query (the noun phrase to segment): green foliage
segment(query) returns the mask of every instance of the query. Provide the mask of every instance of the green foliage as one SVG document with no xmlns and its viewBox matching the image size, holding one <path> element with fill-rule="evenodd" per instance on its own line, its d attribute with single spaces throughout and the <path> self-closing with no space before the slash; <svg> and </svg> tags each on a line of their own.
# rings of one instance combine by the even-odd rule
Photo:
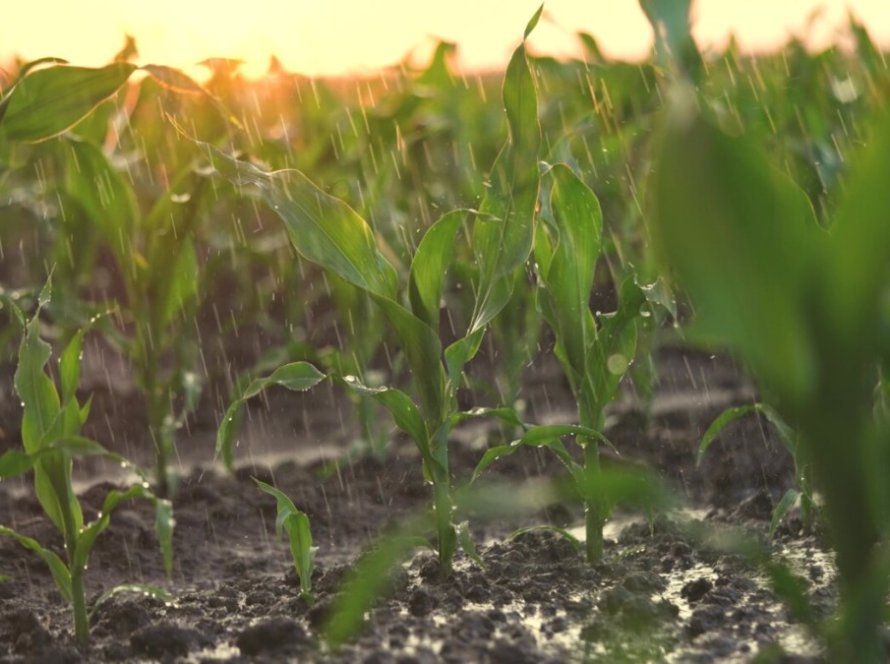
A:
<svg viewBox="0 0 890 664">
<path fill-rule="evenodd" d="M 25 327 L 14 381 L 16 391 L 23 403 L 22 438 L 24 452 L 10 450 L 0 457 L 0 478 L 12 477 L 33 470 L 35 493 L 45 513 L 62 536 L 67 560 L 63 559 L 34 539 L 5 526 L 0 526 L 0 535 L 10 537 L 42 559 L 48 566 L 59 591 L 73 608 L 75 636 L 80 643 L 87 643 L 89 631 L 83 578 L 95 540 L 108 527 L 113 512 L 122 502 L 139 497 L 154 503 L 157 519 L 156 526 L 167 574 L 172 572 L 172 508 L 168 501 L 157 498 L 143 481 L 121 490 L 108 491 L 96 520 L 85 524 L 80 503 L 72 489 L 72 465 L 75 458 L 83 456 L 101 456 L 126 465 L 122 457 L 108 451 L 97 442 L 81 437 L 79 432 L 89 413 L 89 403 L 80 405 L 75 393 L 80 377 L 80 357 L 85 328 L 79 331 L 61 353 L 59 367 L 61 394 L 45 369 L 51 354 L 51 346 L 40 338 L 39 317 L 41 309 L 49 303 L 51 293 L 48 281 L 41 294 L 37 311 Z"/>
<path fill-rule="evenodd" d="M 556 341 L 555 352 L 576 398 L 580 427 L 532 427 L 513 443 L 488 449 L 474 472 L 474 479 L 495 459 L 513 452 L 521 445 L 548 446 L 567 468 L 584 500 L 586 517 L 586 551 L 588 560 L 594 562 L 602 556 L 602 529 L 610 509 L 597 487 L 599 473 L 598 442 L 606 440 L 602 433 L 606 407 L 615 396 L 619 382 L 634 357 L 636 342 L 636 322 L 645 303 L 643 292 L 630 277 L 622 288 L 619 310 L 602 320 L 598 328 L 589 304 L 601 249 L 602 215 L 597 197 L 566 165 L 555 165 L 547 174 L 552 183 L 549 195 L 551 215 L 543 217 L 548 223 L 536 233 L 534 251 L 540 287 L 537 296 L 543 316 L 553 331 Z M 577 463 L 563 446 L 560 436 L 574 434 L 584 453 L 583 463 Z"/>
<path fill-rule="evenodd" d="M 514 282 L 512 272 L 526 261 L 531 249 L 539 181 L 537 158 L 540 144 L 535 87 L 523 44 L 513 54 L 504 83 L 503 94 L 510 135 L 491 172 L 492 181 L 473 227 L 473 252 L 479 268 L 474 286 L 475 306 L 466 335 L 443 350 L 438 327 L 440 299 L 455 237 L 467 214 L 462 209 L 446 214 L 428 230 L 412 258 L 408 287 L 408 307 L 400 303 L 397 271 L 380 249 L 380 242 L 367 222 L 345 202 L 322 191 L 303 174 L 293 169 L 270 172 L 226 155 L 209 145 L 203 146 L 215 170 L 239 188 L 255 193 L 284 223 L 293 246 L 304 259 L 317 264 L 364 292 L 378 305 L 401 346 L 411 372 L 416 399 L 394 387 L 367 387 L 355 376 L 344 376 L 343 383 L 363 395 L 373 397 L 391 412 L 397 425 L 411 436 L 422 456 L 424 475 L 433 485 L 439 558 L 443 574 L 448 575 L 459 538 L 452 520 L 451 481 L 448 459 L 448 436 L 457 415 L 455 397 L 465 366 L 478 351 L 485 328 L 508 302 Z M 220 430 L 221 439 L 227 437 L 228 415 Z"/>
<path fill-rule="evenodd" d="M 230 469 L 245 401 L 272 385 L 308 390 L 330 373 L 356 402 L 363 437 L 380 451 L 389 432 L 380 408 L 416 443 L 434 504 L 377 549 L 340 599 L 329 637 L 336 643 L 353 633 L 397 560 L 434 535 L 443 573 L 459 547 L 476 560 L 462 493 L 449 465 L 449 434 L 470 417 L 494 417 L 503 423 L 503 438 L 481 455 L 473 481 L 495 460 L 527 447 L 548 448 L 568 470 L 571 497 L 587 505 L 587 556 L 598 556 L 598 533 L 613 504 L 628 497 L 648 509 L 664 498 L 640 479 L 598 468 L 607 407 L 626 373 L 644 402 L 655 378 L 649 354 L 664 333 L 660 307 L 683 320 L 650 249 L 667 259 L 697 314 L 690 338 L 727 344 L 751 367 L 768 402 L 723 413 L 705 433 L 698 459 L 730 421 L 756 410 L 771 422 L 794 459 L 798 482 L 777 503 L 769 531 L 799 502 L 805 523 L 816 487 L 823 494 L 843 576 L 844 611 L 833 636 L 838 662 L 854 659 L 851 643 L 873 648 L 875 619 L 887 584 L 885 542 L 890 511 L 888 461 L 887 238 L 888 129 L 875 129 L 871 109 L 886 105 L 890 82 L 883 56 L 863 26 L 850 19 L 855 55 L 836 48 L 813 54 L 797 39 L 777 54 L 747 58 L 732 40 L 724 51 L 700 54 L 690 35 L 690 1 L 646 0 L 641 3 L 655 30 L 655 56 L 647 63 L 610 62 L 590 35 L 579 35 L 586 57 L 564 62 L 516 49 L 504 76 L 459 76 L 452 67 L 457 45 L 441 41 L 427 66 L 345 85 L 276 71 L 260 84 L 240 78 L 235 61 L 208 60 L 213 76 L 204 88 L 176 69 L 155 64 L 138 67 L 149 75 L 120 96 L 136 67 L 132 39 L 106 68 L 82 68 L 51 58 L 22 64 L 0 95 L 0 325 L 0 351 L 15 353 L 9 340 L 24 331 L 16 388 L 26 405 L 22 448 L 0 455 L 0 477 L 35 473 L 35 496 L 63 538 L 83 534 L 66 559 L 21 533 L 1 530 L 43 559 L 78 616 L 78 573 L 114 507 L 135 496 L 153 499 L 164 561 L 171 557 L 171 506 L 138 487 L 110 492 L 102 518 L 86 525 L 68 479 L 73 458 L 115 455 L 77 433 L 90 408 L 76 400 L 83 326 L 96 312 L 113 311 L 97 325 L 131 366 L 145 399 L 156 456 L 155 492 L 163 497 L 176 488 L 171 466 L 177 432 L 196 405 L 202 384 L 235 386 L 217 437 L 217 454 Z M 578 404 L 578 425 L 530 426 L 521 412 L 523 368 L 536 357 L 542 317 L 554 334 L 556 355 Z M 308 518 L 274 493 L 305 596 L 311 594 L 311 539 Z M 806 603 L 805 587 L 787 569 L 758 553 L 775 586 L 817 633 L 826 633 Z M 47 310 L 66 341 L 54 382 L 45 369 L 50 353 L 30 312 Z M 258 332 L 269 352 L 259 358 L 242 356 L 238 328 Z M 487 352 L 495 365 L 495 388 L 467 370 L 471 359 Z M 458 390 L 479 404 L 496 392 L 507 408 L 458 409 Z M 38 287 L 50 270 L 56 275 L 56 301 Z M 526 39 L 542 17 L 542 6 L 525 26 Z M 247 365 L 253 382 L 228 380 Z M 696 88 L 667 87 L 668 73 Z M 661 116 L 659 141 L 649 140 Z"/>
<path fill-rule="evenodd" d="M 118 62 L 98 69 L 62 65 L 37 70 L 19 78 L 0 101 L 0 135 L 10 141 L 42 141 L 58 135 L 75 125 L 126 83 L 137 66 L 123 62 Z"/>
</svg>

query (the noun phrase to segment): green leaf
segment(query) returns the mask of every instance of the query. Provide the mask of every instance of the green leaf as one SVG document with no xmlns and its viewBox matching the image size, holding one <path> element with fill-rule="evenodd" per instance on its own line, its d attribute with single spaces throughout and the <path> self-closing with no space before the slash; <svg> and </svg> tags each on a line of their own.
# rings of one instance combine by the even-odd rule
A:
<svg viewBox="0 0 890 664">
<path fill-rule="evenodd" d="M 410 519 L 394 532 L 387 533 L 377 539 L 374 544 L 355 564 L 344 585 L 343 590 L 336 595 L 330 615 L 323 629 L 324 640 L 334 646 L 341 644 L 354 636 L 363 623 L 365 614 L 391 583 L 393 569 L 416 549 L 427 544 L 423 536 L 434 524 L 432 515 L 425 513 Z"/>
<path fill-rule="evenodd" d="M 259 488 L 275 498 L 277 503 L 276 530 L 277 537 L 281 538 L 283 531 L 287 533 L 295 570 L 300 580 L 301 592 L 304 597 L 311 598 L 311 584 L 314 562 L 314 551 L 309 516 L 297 508 L 289 497 L 278 489 L 255 478 L 254 479 Z"/>
<path fill-rule="evenodd" d="M 81 329 L 76 333 L 63 351 L 60 357 L 60 370 L 59 374 L 62 390 L 62 401 L 66 403 L 74 400 L 76 390 L 80 380 L 80 373 L 82 346 L 86 329 Z"/>
<path fill-rule="evenodd" d="M 160 301 L 156 303 L 155 310 L 162 326 L 166 325 L 192 301 L 198 293 L 198 285 L 200 281 L 200 276 L 198 262 L 198 255 L 195 250 L 195 244 L 190 237 L 182 238 L 174 264 L 169 267 L 169 278 L 163 280 L 163 287 L 157 294 Z"/>
<path fill-rule="evenodd" d="M 657 247 L 696 306 L 696 320 L 701 332 L 730 344 L 782 400 L 797 403 L 806 396 L 815 378 L 815 348 L 805 306 L 814 283 L 813 263 L 825 241 L 806 195 L 766 160 L 747 140 L 727 136 L 695 114 L 692 98 L 676 105 L 656 154 L 654 174 L 651 183 L 651 233 Z"/>
<path fill-rule="evenodd" d="M 161 545 L 165 568 L 169 575 L 168 552 L 172 552 L 172 546 L 168 540 L 172 534 L 172 519 L 169 501 L 157 499 L 147 487 L 147 483 L 132 485 L 122 490 L 116 489 L 110 490 L 103 501 L 101 509 L 96 519 L 82 528 L 76 536 L 74 549 L 71 558 L 71 570 L 85 570 L 96 539 L 109 525 L 113 513 L 123 502 L 136 498 L 144 498 L 154 503 L 156 507 L 160 504 L 166 503 L 166 507 L 156 510 L 156 515 L 161 512 L 166 513 L 166 522 L 162 524 L 157 520 L 156 524 Z"/>
<path fill-rule="evenodd" d="M 445 349 L 444 354 L 448 377 L 452 389 L 456 389 L 460 384 L 465 366 L 477 353 L 481 345 L 485 330 L 483 327 L 452 343 Z"/>
<path fill-rule="evenodd" d="M 62 413 L 59 396 L 55 386 L 44 370 L 51 353 L 51 347 L 39 337 L 39 315 L 41 309 L 49 299 L 51 291 L 48 280 L 38 299 L 38 310 L 26 327 L 19 351 L 18 365 L 14 377 L 15 388 L 24 405 L 21 434 L 25 452 L 32 455 L 43 449 L 56 438 L 64 435 Z M 71 475 L 70 460 L 55 451 L 37 460 L 34 467 L 35 476 L 34 480 L 35 492 L 44 511 L 65 538 L 71 537 L 80 528 L 81 512 L 71 486 Z"/>
<path fill-rule="evenodd" d="M 236 399 L 229 406 L 220 424 L 217 434 L 215 450 L 215 455 L 217 458 L 221 457 L 225 468 L 229 471 L 234 471 L 234 452 L 233 448 L 235 441 L 235 436 L 241 425 L 245 400 L 241 399 Z"/>
<path fill-rule="evenodd" d="M 479 554 L 471 533 L 468 520 L 455 525 L 456 536 L 461 548 L 468 557 L 481 568 L 485 567 L 484 562 Z"/>
<path fill-rule="evenodd" d="M 708 449 L 719 434 L 732 422 L 755 412 L 763 414 L 776 429 L 784 446 L 793 457 L 796 453 L 796 437 L 794 431 L 774 409 L 765 404 L 757 403 L 749 405 L 727 408 L 711 423 L 703 436 L 698 449 L 696 465 L 700 465 Z"/>
<path fill-rule="evenodd" d="M 59 591 L 68 602 L 72 601 L 71 576 L 66 565 L 57 554 L 43 547 L 34 539 L 21 534 L 5 526 L 0 526 L 0 536 L 6 536 L 16 540 L 22 546 L 38 555 L 48 566 Z"/>
<path fill-rule="evenodd" d="M 96 441 L 80 436 L 67 436 L 63 438 L 55 440 L 32 453 L 26 453 L 15 450 L 9 450 L 0 457 L 0 478 L 8 478 L 22 474 L 30 470 L 41 458 L 61 452 L 71 457 L 101 456 L 113 461 L 124 462 L 123 457 L 109 451 Z"/>
<path fill-rule="evenodd" d="M 480 207 L 480 215 L 475 223 L 472 243 L 475 257 L 480 269 L 476 303 L 467 336 L 483 328 L 506 304 L 512 294 L 514 269 L 525 263 L 531 250 L 540 178 L 538 164 L 541 140 L 535 84 L 528 62 L 524 44 L 520 46 L 514 52 L 507 69 L 503 87 L 503 101 L 508 120 L 509 138 L 495 161 L 490 174 L 490 184 Z"/>
<path fill-rule="evenodd" d="M 800 497 L 800 492 L 794 489 L 788 489 L 774 509 L 771 520 L 769 531 L 769 538 L 773 539 L 780 523 L 785 516 L 797 502 Z"/>
<path fill-rule="evenodd" d="M 494 417 L 514 427 L 525 429 L 526 425 L 519 419 L 514 409 L 507 407 L 477 407 L 466 411 L 462 411 L 452 414 L 448 419 L 447 427 L 450 430 L 467 420 L 472 418 L 487 417 Z"/>
<path fill-rule="evenodd" d="M 759 403 L 754 404 L 757 411 L 766 417 L 776 430 L 779 435 L 780 440 L 787 451 L 796 459 L 797 455 L 798 441 L 798 436 L 794 430 L 776 410 L 767 404 Z"/>
<path fill-rule="evenodd" d="M 560 440 L 563 436 L 571 435 L 585 439 L 600 441 L 604 443 L 614 450 L 615 448 L 602 433 L 590 428 L 577 425 L 541 425 L 530 427 L 520 438 L 507 445 L 496 446 L 486 450 L 473 472 L 471 482 L 475 482 L 484 470 L 497 459 L 514 454 L 521 446 L 548 447 L 575 477 L 580 469 Z"/>
<path fill-rule="evenodd" d="M 518 444 L 535 446 L 546 445 L 552 440 L 571 434 L 577 438 L 594 440 L 604 443 L 618 455 L 617 450 L 604 434 L 592 428 L 578 425 L 558 425 L 539 425 L 531 427 L 516 441 Z"/>
<path fill-rule="evenodd" d="M 3 292 L 0 288 L 0 309 L 6 308 L 11 315 L 14 321 L 20 328 L 24 329 L 27 323 L 25 316 L 15 299 L 10 294 Z"/>
<path fill-rule="evenodd" d="M 77 331 L 65 347 L 59 359 L 59 378 L 62 385 L 62 403 L 77 405 L 75 393 L 80 382 L 80 366 L 83 353 L 83 339 L 93 326 L 107 314 L 99 314 L 92 317 L 88 323 Z M 86 421 L 86 416 L 89 412 L 88 408 L 78 419 L 77 428 Z"/>
<path fill-rule="evenodd" d="M 699 78 L 702 68 L 702 60 L 691 34 L 691 12 L 692 0 L 641 0 L 640 5 L 652 25 L 655 36 L 655 45 L 656 57 L 663 67 L 670 61 L 676 62 L 679 68 L 694 80 Z"/>
<path fill-rule="evenodd" d="M 135 69 L 135 65 L 119 62 L 100 68 L 90 68 L 67 66 L 57 66 L 39 70 L 29 74 L 16 85 L 10 94 L 5 113 L 0 120 L 0 135 L 10 140 L 35 142 L 54 137 L 69 129 L 91 112 L 97 105 L 117 92 Z"/>
<path fill-rule="evenodd" d="M 304 391 L 314 386 L 327 377 L 311 364 L 306 362 L 298 361 L 281 366 L 266 378 L 256 379 L 250 383 L 240 398 L 248 399 L 258 394 L 270 386 L 276 385 L 284 387 L 292 391 Z"/>
<path fill-rule="evenodd" d="M 564 368 L 577 395 L 584 389 L 583 383 L 594 379 L 588 369 L 589 351 L 597 337 L 596 328 L 589 306 L 597 261 L 601 247 L 602 215 L 598 200 L 591 190 L 565 165 L 555 165 L 550 172 L 553 183 L 550 199 L 553 216 L 553 241 L 536 243 L 536 258 L 539 268 L 539 275 L 545 287 L 538 295 L 544 305 L 543 313 L 555 335 L 564 359 Z"/>
<path fill-rule="evenodd" d="M 131 254 L 135 247 L 130 247 L 133 231 L 138 219 L 138 211 L 132 187 L 120 172 L 113 167 L 108 157 L 98 146 L 75 137 L 68 137 L 64 143 L 66 162 L 64 181 L 66 191 L 80 204 L 91 223 L 99 232 L 106 245 L 111 249 L 123 270 L 133 270 Z"/>
<path fill-rule="evenodd" d="M 255 379 L 238 395 L 233 399 L 224 416 L 217 433 L 216 448 L 216 455 L 222 457 L 225 467 L 229 470 L 233 469 L 234 456 L 233 451 L 234 440 L 240 420 L 240 413 L 246 401 L 269 387 L 277 385 L 284 387 L 292 391 L 304 391 L 311 388 L 326 377 L 310 363 L 300 361 L 287 364 L 280 367 L 267 377 Z"/>
<path fill-rule="evenodd" d="M 418 449 L 425 463 L 431 467 L 439 465 L 433 456 L 430 443 L 430 433 L 419 409 L 407 394 L 397 389 L 384 386 L 378 387 L 369 387 L 353 376 L 348 376 L 343 379 L 344 384 L 354 392 L 373 398 L 386 408 L 392 415 L 397 426 L 411 437 Z"/>
<path fill-rule="evenodd" d="M 561 527 L 550 525 L 536 525 L 532 526 L 520 528 L 512 532 L 509 537 L 512 540 L 524 534 L 539 531 L 543 531 L 556 533 L 568 541 L 575 548 L 576 552 L 580 554 L 583 549 L 583 543 L 567 529 Z"/>
<path fill-rule="evenodd" d="M 51 346 L 40 338 L 38 312 L 25 328 L 25 335 L 20 345 L 18 363 L 14 378 L 15 389 L 23 404 L 24 412 L 22 427 L 23 443 L 27 452 L 34 452 L 39 448 L 58 419 L 60 412 L 60 399 L 53 382 L 45 372 L 45 367 L 51 355 Z"/>
<path fill-rule="evenodd" d="M 51 303 L 52 295 L 52 274 L 51 274 L 41 288 L 38 294 L 37 301 L 38 311 Z"/>
<path fill-rule="evenodd" d="M 428 229 L 417 248 L 411 263 L 409 282 L 409 296 L 413 313 L 434 330 L 438 330 L 440 302 L 445 275 L 452 260 L 456 235 L 467 214 L 466 210 L 454 210 L 444 215 Z"/>
<path fill-rule="evenodd" d="M 696 465 L 700 466 L 707 451 L 718 435 L 731 423 L 751 413 L 756 412 L 755 405 L 744 405 L 746 406 L 730 407 L 723 411 L 709 426 L 705 432 L 699 445 L 696 460 Z"/>
<path fill-rule="evenodd" d="M 890 243 L 890 203 L 884 193 L 886 180 L 881 178 L 890 168 L 890 113 L 883 111 L 879 115 L 863 153 L 853 160 L 853 168 L 845 179 L 843 200 L 835 215 L 832 229 L 834 250 L 826 284 L 829 300 L 825 305 L 827 311 L 831 312 L 831 321 L 844 344 L 844 353 L 858 352 L 880 343 L 884 338 L 874 324 L 876 311 L 885 292 L 888 276 L 888 247 Z"/>
<path fill-rule="evenodd" d="M 412 372 L 412 380 L 420 395 L 420 404 L 426 418 L 431 421 L 437 421 L 444 416 L 445 403 L 444 390 L 444 374 L 441 361 L 442 350 L 438 332 L 432 328 L 404 307 L 393 300 L 372 294 L 373 299 L 382 310 L 398 339 Z"/>
<path fill-rule="evenodd" d="M 361 216 L 341 200 L 325 193 L 297 169 L 266 172 L 250 163 L 229 157 L 207 143 L 200 143 L 217 172 L 236 186 L 256 193 L 284 222 L 293 246 L 306 259 L 332 271 L 346 281 L 370 293 L 389 299 L 395 299 L 397 279 L 395 270 L 378 249 L 375 237 L 370 227 Z"/>
<path fill-rule="evenodd" d="M 485 452 L 475 468 L 471 477 L 470 483 L 476 482 L 483 472 L 495 461 L 503 457 L 511 455 L 517 451 L 520 446 L 514 443 L 496 446 L 488 448 Z"/>
<path fill-rule="evenodd" d="M 543 12 L 544 4 L 542 3 L 533 15 L 528 22 L 524 32 L 523 39 L 527 39 L 531 33 L 536 27 Z"/>
<path fill-rule="evenodd" d="M 0 457 L 0 478 L 4 479 L 14 477 L 23 474 L 31 469 L 40 453 L 36 454 L 30 454 L 14 450 L 9 450 Z"/>
<path fill-rule="evenodd" d="M 633 276 L 628 276 L 621 285 L 620 289 L 618 310 L 611 314 L 602 316 L 596 340 L 588 356 L 587 380 L 582 398 L 582 408 L 587 407 L 601 415 L 606 405 L 613 399 L 621 379 L 636 354 L 637 324 L 641 316 L 640 312 L 646 301 L 645 294 L 637 284 Z"/>
</svg>

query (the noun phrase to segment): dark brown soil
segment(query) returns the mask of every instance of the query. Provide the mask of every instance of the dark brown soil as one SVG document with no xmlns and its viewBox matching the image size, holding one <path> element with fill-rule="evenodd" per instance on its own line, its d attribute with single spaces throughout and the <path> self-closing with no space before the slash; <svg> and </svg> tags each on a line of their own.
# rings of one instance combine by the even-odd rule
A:
<svg viewBox="0 0 890 664">
<path fill-rule="evenodd" d="M 570 541 L 552 532 L 537 530 L 511 538 L 514 527 L 550 523 L 569 527 L 581 524 L 580 507 L 567 503 L 505 521 L 473 524 L 483 568 L 459 555 L 452 579 L 440 581 L 432 554 L 419 551 L 394 577 L 394 588 L 371 612 L 359 639 L 335 652 L 325 648 L 318 634 L 345 575 L 368 542 L 431 499 L 415 451 L 397 435 L 384 462 L 367 457 L 334 465 L 324 459 L 349 443 L 349 411 L 340 394 L 326 388 L 311 396 L 276 393 L 252 408 L 237 474 L 228 477 L 205 462 L 212 453 L 213 424 L 200 418 L 180 440 L 186 470 L 175 503 L 175 565 L 172 580 L 165 581 L 149 506 L 138 501 L 120 508 L 94 550 L 87 579 L 90 598 L 120 582 L 161 584 L 176 596 L 172 603 L 136 594 L 118 594 L 95 611 L 89 649 L 73 645 L 70 611 L 56 591 L 43 563 L 10 540 L 0 540 L 0 572 L 11 577 L 0 585 L 0 661 L 143 661 L 526 662 L 747 661 L 783 646 L 801 660 L 817 652 L 756 570 L 737 556 L 716 551 L 689 532 L 697 521 L 714 528 L 740 525 L 764 540 L 773 504 L 792 483 L 791 461 L 764 423 L 755 418 L 740 421 L 715 443 L 701 468 L 695 467 L 695 452 L 703 430 L 724 407 L 753 400 L 753 388 L 726 359 L 667 348 L 658 353 L 659 379 L 655 400 L 647 410 L 628 391 L 612 412 L 607 433 L 627 462 L 644 462 L 659 470 L 688 508 L 652 518 L 620 510 L 609 528 L 604 561 L 588 566 Z M 277 483 L 310 518 L 317 550 L 316 602 L 311 606 L 302 599 L 286 545 L 274 541 L 275 501 L 255 488 L 251 476 Z M 812 582 L 815 605 L 827 613 L 833 604 L 831 559 L 817 540 L 799 535 L 799 524 L 793 517 L 781 528 L 776 544 Z M 45 543 L 58 543 L 26 480 L 0 483 L 0 521 Z M 571 420 L 572 404 L 557 371 L 545 365 L 528 376 L 530 421 Z M 525 450 L 494 464 L 485 479 L 519 485 L 533 478 L 559 476 L 563 470 L 545 451 Z M 118 431 L 118 447 L 139 454 L 140 443 L 125 408 L 98 405 L 92 435 Z M 451 458 L 457 483 L 465 482 L 481 454 L 477 445 L 487 432 L 478 426 L 456 432 Z M 92 480 L 81 496 L 88 518 L 94 515 L 111 483 Z M 4 422 L 6 444 L 18 434 Z M 121 404 L 133 396 L 122 387 Z"/>
</svg>

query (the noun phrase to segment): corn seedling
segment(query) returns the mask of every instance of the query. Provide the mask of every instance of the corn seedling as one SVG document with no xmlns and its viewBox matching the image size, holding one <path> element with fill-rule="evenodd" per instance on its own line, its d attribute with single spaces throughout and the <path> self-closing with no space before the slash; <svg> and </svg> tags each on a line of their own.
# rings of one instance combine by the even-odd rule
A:
<svg viewBox="0 0 890 664">
<path fill-rule="evenodd" d="M 788 488 L 774 508 L 768 535 L 773 538 L 781 521 L 794 506 L 799 504 L 801 521 L 805 532 L 812 530 L 814 514 L 814 501 L 810 468 L 803 458 L 804 448 L 799 443 L 799 435 L 786 423 L 775 409 L 764 403 L 755 403 L 750 405 L 727 408 L 709 426 L 702 437 L 697 454 L 697 466 L 700 466 L 710 446 L 725 428 L 734 421 L 752 414 L 762 414 L 776 431 L 783 446 L 792 457 L 797 488 Z"/>
<path fill-rule="evenodd" d="M 320 265 L 365 293 L 379 306 L 401 346 L 411 372 L 415 396 L 393 387 L 367 387 L 355 376 L 343 376 L 343 383 L 358 393 L 377 399 L 393 415 L 396 425 L 411 437 L 422 456 L 424 477 L 432 484 L 439 561 L 443 576 L 450 574 L 452 559 L 458 545 L 457 531 L 452 520 L 451 479 L 448 461 L 448 436 L 453 427 L 468 417 L 494 414 L 509 417 L 503 410 L 475 409 L 468 412 L 457 412 L 455 394 L 464 376 L 464 367 L 477 353 L 487 325 L 503 308 L 512 294 L 514 271 L 526 261 L 531 249 L 539 185 L 538 158 L 540 140 L 535 86 L 523 42 L 513 54 L 506 73 L 503 94 L 510 135 L 491 172 L 491 186 L 476 215 L 472 243 L 479 270 L 475 285 L 475 306 L 466 335 L 443 349 L 439 334 L 440 302 L 446 274 L 453 256 L 455 240 L 470 211 L 456 210 L 444 215 L 427 230 L 412 258 L 405 305 L 400 302 L 397 271 L 379 249 L 377 238 L 368 223 L 343 201 L 325 193 L 298 170 L 285 170 L 268 173 L 244 161 L 233 159 L 205 144 L 207 154 L 218 173 L 240 187 L 253 192 L 283 220 L 294 248 L 307 260 Z M 218 448 L 225 458 L 232 439 L 221 431 Z M 528 24 L 525 35 L 529 35 L 540 15 L 540 9 Z"/>
<path fill-rule="evenodd" d="M 286 532 L 295 570 L 300 582 L 301 595 L 306 601 L 311 603 L 314 599 L 312 593 L 312 577 L 314 566 L 315 548 L 313 544 L 309 517 L 295 506 L 292 500 L 277 488 L 259 480 L 255 479 L 257 486 L 263 491 L 274 497 L 277 503 L 276 528 L 276 536 L 280 539 Z"/>
<path fill-rule="evenodd" d="M 495 447 L 487 451 L 474 473 L 475 478 L 494 460 L 513 453 L 522 445 L 545 445 L 555 452 L 568 469 L 585 506 L 586 556 L 593 563 L 602 557 L 602 530 L 610 508 L 598 490 L 600 470 L 598 444 L 609 442 L 602 433 L 606 406 L 613 400 L 620 380 L 635 355 L 636 321 L 645 302 L 643 291 L 630 278 L 622 285 L 620 310 L 597 322 L 588 305 L 601 244 L 602 218 L 598 201 L 592 191 L 577 178 L 567 166 L 557 165 L 548 172 L 552 185 L 549 198 L 552 215 L 546 226 L 539 226 L 535 242 L 535 257 L 541 285 L 538 296 L 543 315 L 556 336 L 556 355 L 566 374 L 576 399 L 580 426 L 575 428 L 533 427 L 512 444 Z M 561 435 L 576 435 L 576 441 L 583 450 L 583 461 L 579 464 L 557 438 Z"/>
<path fill-rule="evenodd" d="M 23 403 L 22 437 L 23 451 L 12 450 L 0 457 L 0 478 L 14 477 L 33 470 L 35 493 L 45 513 L 61 534 L 65 558 L 34 539 L 5 526 L 0 526 L 0 535 L 12 538 L 46 563 L 59 591 L 73 609 L 75 638 L 83 645 L 89 640 L 89 628 L 84 577 L 92 549 L 98 536 L 108 527 L 113 512 L 122 502 L 135 498 L 145 498 L 155 505 L 156 527 L 167 575 L 172 570 L 172 508 L 170 502 L 158 498 L 150 491 L 146 482 L 138 482 L 124 489 L 109 491 L 96 518 L 85 524 L 80 503 L 72 488 L 72 466 L 74 458 L 98 455 L 128 466 L 126 461 L 94 441 L 80 436 L 80 430 L 90 411 L 90 402 L 79 404 L 75 392 L 80 378 L 80 358 L 85 329 L 78 332 L 61 353 L 59 364 L 60 392 L 45 370 L 51 355 L 51 346 L 39 337 L 39 313 L 50 300 L 50 288 L 48 283 L 40 296 L 37 311 L 29 322 L 17 308 L 12 311 L 24 329 L 14 381 L 16 391 Z M 128 584 L 101 595 L 100 601 L 121 590 L 134 590 L 166 597 L 162 589 L 138 584 Z"/>
</svg>

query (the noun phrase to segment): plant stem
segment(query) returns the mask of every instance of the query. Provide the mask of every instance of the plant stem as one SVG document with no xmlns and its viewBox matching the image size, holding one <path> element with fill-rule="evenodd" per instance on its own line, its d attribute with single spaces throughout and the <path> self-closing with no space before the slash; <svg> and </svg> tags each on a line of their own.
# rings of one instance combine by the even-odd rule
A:
<svg viewBox="0 0 890 664">
<path fill-rule="evenodd" d="M 71 579 L 72 607 L 74 615 L 74 624 L 75 638 L 80 645 L 86 645 L 89 640 L 89 629 L 88 616 L 86 608 L 85 591 L 83 576 L 83 570 L 71 570 Z"/>
<path fill-rule="evenodd" d="M 85 589 L 83 576 L 85 569 L 80 565 L 74 565 L 74 559 L 78 544 L 79 524 L 72 507 L 79 504 L 71 486 L 71 459 L 64 459 L 63 464 L 65 468 L 64 477 L 64 488 L 58 492 L 67 496 L 67 500 L 61 501 L 62 518 L 64 525 L 63 535 L 67 557 L 68 568 L 70 573 L 71 604 L 74 616 L 74 628 L 76 641 L 83 646 L 89 642 L 89 623 L 86 608 Z"/>
<path fill-rule="evenodd" d="M 436 477 L 436 475 L 442 475 L 441 471 L 434 471 L 434 508 L 438 540 L 437 544 L 440 569 L 440 573 L 443 578 L 450 576 L 452 569 L 452 563 L 455 547 L 455 535 L 451 520 L 452 505 L 447 477 Z"/>
<path fill-rule="evenodd" d="M 585 519 L 586 555 L 588 563 L 595 563 L 602 559 L 603 551 L 603 528 L 605 521 L 605 506 L 597 486 L 600 469 L 598 447 L 596 440 L 588 440 L 584 448 L 584 459 L 585 477 L 592 486 L 585 489 L 591 493 L 585 497 Z"/>
<path fill-rule="evenodd" d="M 172 488 L 168 471 L 169 455 L 169 444 L 164 427 L 164 420 L 167 414 L 166 400 L 163 396 L 155 383 L 155 379 L 152 375 L 152 383 L 148 388 L 149 406 L 149 431 L 151 439 L 155 447 L 156 455 L 155 462 L 156 490 L 160 498 L 171 498 Z"/>
<path fill-rule="evenodd" d="M 806 445 L 807 461 L 811 464 L 813 481 L 817 481 L 825 497 L 824 512 L 832 534 L 839 576 L 841 615 L 837 637 L 831 645 L 830 661 L 853 661 L 865 663 L 883 661 L 880 628 L 883 621 L 883 594 L 887 584 L 886 572 L 878 561 L 880 530 L 866 480 L 875 477 L 867 467 L 868 425 L 870 414 L 867 383 L 842 362 L 850 355 L 842 350 L 824 354 L 832 360 L 823 375 L 835 377 L 830 384 L 823 386 L 819 396 L 800 419 L 802 426 L 802 443 Z M 844 386 L 860 386 L 859 393 Z"/>
<path fill-rule="evenodd" d="M 138 352 L 137 361 L 140 367 L 141 385 L 147 401 L 149 435 L 155 450 L 155 491 L 160 498 L 171 498 L 172 489 L 168 468 L 171 445 L 165 430 L 165 420 L 169 411 L 168 398 L 160 383 L 158 371 L 160 359 L 155 347 L 155 341 L 159 332 L 153 325 L 149 324 L 141 333 L 138 342 Z"/>
</svg>

